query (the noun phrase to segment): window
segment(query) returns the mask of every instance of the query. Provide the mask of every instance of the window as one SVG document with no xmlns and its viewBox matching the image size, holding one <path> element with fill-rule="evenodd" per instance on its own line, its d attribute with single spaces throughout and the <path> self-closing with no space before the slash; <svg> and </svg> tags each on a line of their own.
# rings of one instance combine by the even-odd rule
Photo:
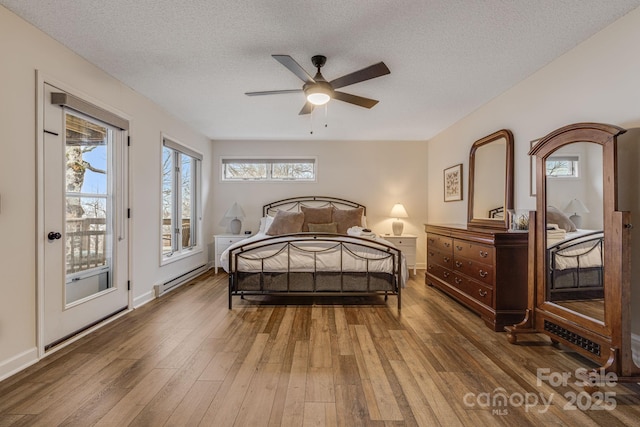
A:
<svg viewBox="0 0 640 427">
<path fill-rule="evenodd" d="M 162 254 L 164 259 L 180 254 L 187 253 L 199 244 L 199 206 L 200 196 L 199 192 L 201 155 L 167 138 L 163 138 L 162 165 Z"/>
<path fill-rule="evenodd" d="M 316 180 L 316 158 L 291 158 L 287 159 L 279 158 L 222 158 L 221 163 L 221 169 L 222 181 L 303 181 L 307 182 Z"/>
<path fill-rule="evenodd" d="M 579 160 L 578 156 L 572 155 L 567 156 L 551 156 L 546 161 L 546 175 L 550 177 L 563 178 L 579 178 Z"/>
</svg>

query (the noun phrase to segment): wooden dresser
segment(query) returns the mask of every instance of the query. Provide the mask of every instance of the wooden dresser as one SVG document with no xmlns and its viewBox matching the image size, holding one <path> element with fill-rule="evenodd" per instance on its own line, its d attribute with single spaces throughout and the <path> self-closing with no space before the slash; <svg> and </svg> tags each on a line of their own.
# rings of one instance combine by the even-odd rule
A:
<svg viewBox="0 0 640 427">
<path fill-rule="evenodd" d="M 472 228 L 465 225 L 437 225 L 425 224 L 427 236 L 427 268 L 424 283 L 442 290 L 480 315 L 488 327 L 496 331 L 504 331 L 504 326 L 516 324 L 523 319 L 527 305 L 527 266 L 528 232 L 513 232 L 479 228 Z"/>
</svg>

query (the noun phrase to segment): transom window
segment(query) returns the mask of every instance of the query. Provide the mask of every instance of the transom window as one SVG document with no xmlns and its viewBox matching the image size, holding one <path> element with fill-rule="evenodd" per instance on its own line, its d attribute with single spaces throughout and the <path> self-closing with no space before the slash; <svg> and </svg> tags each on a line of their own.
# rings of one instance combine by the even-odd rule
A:
<svg viewBox="0 0 640 427">
<path fill-rule="evenodd" d="M 546 161 L 546 175 L 550 177 L 563 178 L 579 178 L 579 157 L 574 155 L 572 156 L 551 156 Z"/>
<path fill-rule="evenodd" d="M 221 181 L 303 181 L 307 182 L 316 180 L 316 158 L 221 158 Z"/>
</svg>

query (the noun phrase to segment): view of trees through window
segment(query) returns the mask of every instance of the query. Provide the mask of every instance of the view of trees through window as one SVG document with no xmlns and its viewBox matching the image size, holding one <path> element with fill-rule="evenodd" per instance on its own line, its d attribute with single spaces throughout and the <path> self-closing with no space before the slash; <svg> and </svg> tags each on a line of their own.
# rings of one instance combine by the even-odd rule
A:
<svg viewBox="0 0 640 427">
<path fill-rule="evenodd" d="M 551 157 L 547 159 L 546 164 L 546 175 L 553 177 L 578 177 L 578 156 L 570 156 L 568 157 Z"/>
<path fill-rule="evenodd" d="M 292 180 L 311 181 L 315 180 L 316 174 L 316 168 L 315 159 L 222 159 L 222 179 L 226 181 L 257 180 L 265 180 L 269 181 L 278 180 Z"/>
<path fill-rule="evenodd" d="M 109 147 L 113 136 L 111 129 L 72 114 L 67 114 L 65 120 L 65 153 L 66 233 L 66 270 L 68 274 L 80 272 L 107 264 L 108 224 L 107 219 L 110 207 L 109 168 Z"/>
<path fill-rule="evenodd" d="M 197 244 L 197 195 L 196 191 L 198 167 L 199 160 L 174 148 L 164 145 L 162 155 L 162 252 L 164 256 L 168 257 L 175 253 L 192 247 Z"/>
</svg>

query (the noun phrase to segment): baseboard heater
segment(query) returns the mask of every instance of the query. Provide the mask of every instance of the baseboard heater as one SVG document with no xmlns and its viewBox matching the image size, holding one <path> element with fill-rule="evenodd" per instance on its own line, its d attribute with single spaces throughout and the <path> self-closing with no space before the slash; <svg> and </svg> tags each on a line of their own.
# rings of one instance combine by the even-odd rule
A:
<svg viewBox="0 0 640 427">
<path fill-rule="evenodd" d="M 174 289 L 187 282 L 193 278 L 207 271 L 207 267 L 206 264 L 198 267 L 190 271 L 172 279 L 162 284 L 154 285 L 155 292 L 155 296 L 158 297 Z"/>
</svg>

